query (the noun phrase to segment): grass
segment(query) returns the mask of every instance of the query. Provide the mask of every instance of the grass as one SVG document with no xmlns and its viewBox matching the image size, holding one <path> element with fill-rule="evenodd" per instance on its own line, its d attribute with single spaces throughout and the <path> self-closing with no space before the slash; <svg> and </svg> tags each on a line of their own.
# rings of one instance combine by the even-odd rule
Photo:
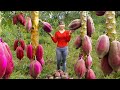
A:
<svg viewBox="0 0 120 90">
<path fill-rule="evenodd" d="M 24 51 L 24 57 L 21 61 L 21 65 L 16 57 L 16 53 L 13 49 L 13 45 L 15 38 L 16 40 L 17 33 L 16 26 L 15 26 L 10 23 L 12 25 L 8 25 L 7 22 L 3 24 L 2 25 L 2 32 L 1 36 L 5 42 L 7 42 L 10 47 L 11 50 L 13 55 L 14 64 L 15 66 L 14 71 L 11 76 L 10 79 L 31 79 L 30 75 L 29 74 L 29 69 L 28 67 L 30 63 L 29 59 L 26 56 L 26 51 Z M 103 34 L 103 32 L 105 29 L 105 18 L 104 16 L 100 17 L 93 15 L 92 17 L 94 21 L 95 27 L 95 32 L 92 37 L 92 50 L 91 54 L 93 61 L 92 69 L 93 69 L 96 75 L 97 79 L 119 79 L 120 77 L 120 72 L 116 73 L 113 72 L 110 76 L 106 76 L 106 78 L 100 68 L 100 60 L 99 60 L 95 51 L 95 47 L 98 37 Z M 55 52 L 56 46 L 52 41 L 50 37 L 40 28 L 39 31 L 40 35 L 40 39 L 39 41 L 42 45 L 44 49 L 44 56 L 45 64 L 41 73 L 38 78 L 43 79 L 47 76 L 46 75 L 53 73 L 56 69 L 56 54 Z M 80 34 L 80 30 L 78 30 L 72 34 L 72 37 L 70 42 L 69 43 L 69 54 L 67 58 L 67 72 L 69 73 L 70 77 L 77 78 L 74 71 L 74 65 L 78 57 L 80 51 L 79 49 L 77 50 L 75 49 L 73 44 L 75 40 L 76 36 Z M 26 44 L 29 44 L 30 42 L 30 33 L 27 33 L 25 29 L 21 29 L 23 36 L 22 38 L 24 39 Z M 118 39 L 120 42 L 120 29 L 120 17 L 119 17 L 116 19 L 117 23 L 117 31 Z M 53 33 L 57 30 L 55 30 L 51 33 L 55 34 Z"/>
</svg>

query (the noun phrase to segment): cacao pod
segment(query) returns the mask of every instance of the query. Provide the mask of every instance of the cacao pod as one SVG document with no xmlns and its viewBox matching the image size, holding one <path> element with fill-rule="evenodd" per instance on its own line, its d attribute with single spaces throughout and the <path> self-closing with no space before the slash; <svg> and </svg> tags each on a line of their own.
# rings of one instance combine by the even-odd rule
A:
<svg viewBox="0 0 120 90">
<path fill-rule="evenodd" d="M 115 72 L 119 71 L 120 69 L 120 42 L 115 40 L 111 42 L 109 54 L 108 59 L 109 64 Z"/>
<path fill-rule="evenodd" d="M 96 15 L 99 16 L 103 16 L 104 15 L 106 11 L 96 11 Z"/>
<path fill-rule="evenodd" d="M 36 52 L 36 59 L 39 61 L 42 59 L 44 52 L 42 45 L 39 44 L 37 47 Z"/>
<path fill-rule="evenodd" d="M 80 19 L 76 19 L 72 21 L 71 22 L 68 26 L 70 30 L 75 30 L 81 27 L 81 24 Z"/>
<path fill-rule="evenodd" d="M 33 77 L 35 79 L 39 76 L 42 70 L 42 66 L 41 65 L 37 60 L 33 60 L 30 64 L 30 70 L 29 68 L 31 77 Z"/>
<path fill-rule="evenodd" d="M 84 52 L 88 55 L 89 55 L 92 50 L 92 46 L 91 42 L 92 42 L 90 38 L 86 35 L 85 35 L 82 41 L 82 48 Z"/>
<path fill-rule="evenodd" d="M 85 63 L 83 59 L 82 57 L 79 61 L 78 59 L 74 66 L 74 70 L 76 74 L 79 78 L 81 78 L 85 75 L 86 71 L 86 68 Z"/>
<path fill-rule="evenodd" d="M 29 45 L 27 45 L 26 51 L 27 49 L 26 53 L 27 51 L 27 57 L 31 60 L 33 57 L 33 48 L 31 44 Z"/>
<path fill-rule="evenodd" d="M 75 39 L 74 45 L 76 48 L 77 49 L 81 47 L 82 45 L 82 40 L 80 36 L 77 36 L 76 41 Z"/>
<path fill-rule="evenodd" d="M 106 77 L 106 75 L 110 75 L 111 74 L 113 70 L 109 64 L 108 59 L 108 54 L 104 56 L 101 61 L 101 69 Z"/>
<path fill-rule="evenodd" d="M 87 69 L 90 69 L 92 65 L 92 59 L 91 55 L 88 55 L 86 60 L 85 63 Z"/>
<path fill-rule="evenodd" d="M 0 42 L 0 77 L 1 79 L 4 75 L 7 67 L 7 59 L 5 55 L 2 42 Z"/>
<path fill-rule="evenodd" d="M 106 35 L 103 35 L 99 36 L 99 37 L 97 41 L 96 48 L 96 52 L 98 56 L 100 59 L 104 57 L 109 51 L 110 44 L 109 37 Z"/>
<path fill-rule="evenodd" d="M 86 79 L 96 79 L 96 76 L 93 70 L 92 69 L 88 69 L 86 75 L 85 74 Z"/>
<path fill-rule="evenodd" d="M 30 17 L 27 17 L 26 24 L 26 28 L 29 32 L 31 30 L 32 26 L 32 22 Z"/>
<path fill-rule="evenodd" d="M 12 59 L 12 54 L 8 45 L 6 45 L 8 44 L 4 42 L 3 45 L 4 52 L 7 59 L 7 65 L 5 73 L 3 77 L 5 79 L 9 79 L 11 74 L 12 74 L 14 68 L 13 57 Z M 8 47 L 8 48 L 7 49 L 7 47 Z"/>
<path fill-rule="evenodd" d="M 24 56 L 24 52 L 22 47 L 20 46 L 19 45 L 16 49 L 16 55 L 19 60 L 21 60 Z"/>
<path fill-rule="evenodd" d="M 43 22 L 43 27 L 44 31 L 48 32 L 49 34 L 52 30 L 52 26 L 47 22 Z"/>
<path fill-rule="evenodd" d="M 93 33 L 94 33 L 95 29 L 93 20 L 89 15 L 87 18 L 87 34 L 90 38 Z"/>
<path fill-rule="evenodd" d="M 14 42 L 14 52 L 18 46 L 18 44 L 19 40 L 17 38 Z"/>
</svg>

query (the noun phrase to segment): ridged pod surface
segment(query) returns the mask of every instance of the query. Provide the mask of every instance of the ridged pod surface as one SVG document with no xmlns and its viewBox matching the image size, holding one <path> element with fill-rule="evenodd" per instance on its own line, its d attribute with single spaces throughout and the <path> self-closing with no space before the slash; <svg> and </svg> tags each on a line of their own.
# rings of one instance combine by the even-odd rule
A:
<svg viewBox="0 0 120 90">
<path fill-rule="evenodd" d="M 4 75 L 7 67 L 7 59 L 4 53 L 3 45 L 1 41 L 0 44 L 0 77 L 1 79 Z"/>
<path fill-rule="evenodd" d="M 95 31 L 94 23 L 92 18 L 89 16 L 87 18 L 87 34 L 90 38 Z"/>
<path fill-rule="evenodd" d="M 24 56 L 24 52 L 22 47 L 20 46 L 19 45 L 16 49 L 16 55 L 19 60 L 21 60 Z"/>
<path fill-rule="evenodd" d="M 70 30 L 75 30 L 81 27 L 81 24 L 80 19 L 76 19 L 72 21 L 71 22 L 68 26 Z"/>
<path fill-rule="evenodd" d="M 82 48 L 85 54 L 86 53 L 88 56 L 92 50 L 92 46 L 91 42 L 92 42 L 90 38 L 86 35 L 85 35 L 82 41 Z"/>
<path fill-rule="evenodd" d="M 24 27 L 26 23 L 26 22 L 25 18 L 23 14 L 24 13 L 18 13 L 20 14 L 15 14 L 17 15 L 13 16 L 13 24 L 16 24 L 17 25 L 19 21 Z"/>
<path fill-rule="evenodd" d="M 17 24 L 18 23 L 17 16 L 16 14 L 14 17 L 13 15 L 13 24 Z"/>
<path fill-rule="evenodd" d="M 106 35 L 103 35 L 99 36 L 99 37 L 97 41 L 96 48 L 96 52 L 98 56 L 100 59 L 104 57 L 109 51 L 110 44 L 109 37 Z"/>
<path fill-rule="evenodd" d="M 30 69 L 29 69 L 31 77 L 33 77 L 35 79 L 39 76 L 42 70 L 42 66 L 41 65 L 37 60 L 33 60 L 30 64 Z"/>
<path fill-rule="evenodd" d="M 48 33 L 52 31 L 52 27 L 50 23 L 46 22 L 43 22 L 43 27 L 44 31 L 48 32 Z"/>
<path fill-rule="evenodd" d="M 120 42 L 115 40 L 111 42 L 109 54 L 108 59 L 108 61 L 113 70 L 116 72 L 120 70 Z"/>
<path fill-rule="evenodd" d="M 90 69 L 92 65 L 92 59 L 91 55 L 88 55 L 86 61 L 85 59 L 85 64 L 87 69 Z"/>
<path fill-rule="evenodd" d="M 31 60 L 33 57 L 33 47 L 30 43 L 28 46 L 27 44 L 26 53 L 27 53 L 27 57 Z"/>
<path fill-rule="evenodd" d="M 105 76 L 108 75 L 110 75 L 111 74 L 113 70 L 109 64 L 108 59 L 108 54 L 106 55 L 102 58 L 101 62 L 100 66 L 101 64 L 101 69 Z"/>
<path fill-rule="evenodd" d="M 44 53 L 44 49 L 43 49 L 42 45 L 39 44 L 37 47 L 36 54 L 36 58 L 39 62 L 42 58 Z"/>
<path fill-rule="evenodd" d="M 27 17 L 26 24 L 26 28 L 28 32 L 31 30 L 32 26 L 32 22 L 30 17 Z"/>
<path fill-rule="evenodd" d="M 74 70 L 76 74 L 79 78 L 81 78 L 85 75 L 86 71 L 85 60 L 84 62 L 83 58 L 81 58 L 78 60 L 77 61 L 74 66 Z"/>
<path fill-rule="evenodd" d="M 26 25 L 26 21 L 24 16 L 23 13 L 19 13 L 17 16 L 18 21 L 24 26 Z"/>
<path fill-rule="evenodd" d="M 75 40 L 74 45 L 76 49 L 80 48 L 82 45 L 82 40 L 80 36 L 77 36 Z"/>
<path fill-rule="evenodd" d="M 93 70 L 92 69 L 88 69 L 85 76 L 86 79 L 96 79 L 96 76 Z"/>
<path fill-rule="evenodd" d="M 14 42 L 14 52 L 18 46 L 18 44 L 19 40 L 17 38 Z"/>
<path fill-rule="evenodd" d="M 44 66 L 45 62 L 43 56 L 41 60 L 39 60 L 39 61 L 42 66 Z"/>
<path fill-rule="evenodd" d="M 24 51 L 25 49 L 25 44 L 24 40 L 20 39 L 20 41 L 19 39 L 20 45 L 23 49 Z"/>
<path fill-rule="evenodd" d="M 9 79 L 11 74 L 12 74 L 14 68 L 14 64 L 12 56 L 12 54 L 9 47 L 7 43 L 4 42 L 3 45 L 4 53 L 7 59 L 7 65 L 5 73 L 3 77 L 5 79 Z"/>
</svg>

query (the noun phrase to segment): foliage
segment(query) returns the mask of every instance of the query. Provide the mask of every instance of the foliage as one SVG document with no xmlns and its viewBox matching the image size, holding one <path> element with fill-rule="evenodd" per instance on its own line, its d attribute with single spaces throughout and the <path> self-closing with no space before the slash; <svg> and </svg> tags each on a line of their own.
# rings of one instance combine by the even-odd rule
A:
<svg viewBox="0 0 120 90">
<path fill-rule="evenodd" d="M 12 24 L 12 18 L 16 11 L 0 11 L 3 13 L 2 16 L 3 17 L 2 24 L 2 33 L 0 34 L 4 41 L 8 43 L 12 52 L 15 65 L 15 67 L 14 71 L 11 76 L 11 79 L 26 79 L 31 78 L 29 74 L 29 66 L 30 62 L 28 58 L 26 56 L 26 51 L 24 51 L 25 55 L 20 64 L 18 61 L 19 61 L 16 57 L 16 53 L 13 49 L 13 43 L 17 36 L 17 30 L 16 26 Z M 91 55 L 93 59 L 93 63 L 92 68 L 94 71 L 98 79 L 110 79 L 114 78 L 118 79 L 120 75 L 120 72 L 116 73 L 113 73 L 109 76 L 104 77 L 104 76 L 100 68 L 100 60 L 99 60 L 95 51 L 95 47 L 98 37 L 104 33 L 105 29 L 105 17 L 103 16 L 100 17 L 96 16 L 94 12 L 92 11 L 91 11 L 88 13 L 92 16 L 95 26 L 95 32 L 93 35 L 92 39 L 92 43 L 93 49 Z M 42 24 L 40 22 L 39 35 L 40 35 L 39 42 L 43 46 L 44 50 L 44 55 L 45 65 L 41 74 L 38 78 L 45 78 L 46 76 L 46 75 L 50 74 L 56 70 L 56 54 L 55 50 L 56 46 L 52 41 L 50 37 L 44 32 L 42 28 Z M 79 12 L 80 11 L 40 11 L 40 19 L 41 19 L 50 23 L 53 27 L 52 35 L 53 34 L 54 34 L 57 29 L 58 25 L 58 20 L 61 19 L 65 21 L 66 25 L 66 29 L 68 29 L 68 24 L 73 20 L 80 17 Z M 76 50 L 73 45 L 74 42 L 77 35 L 78 36 L 80 33 L 80 29 L 78 29 L 72 34 L 72 38 L 69 44 L 69 54 L 67 58 L 67 72 L 69 73 L 70 77 L 77 78 L 74 71 L 74 65 L 78 57 L 80 50 Z M 30 33 L 28 33 L 24 27 L 22 29 L 21 27 L 22 37 L 25 41 L 26 45 L 30 43 Z M 116 18 L 117 22 L 117 32 L 120 33 L 120 24 L 119 26 L 120 21 L 120 17 L 118 17 Z M 22 11 L 25 14 L 25 17 L 30 16 L 30 11 Z M 120 36 L 118 33 L 118 39 L 120 42 Z M 63 18 L 60 18 L 60 14 L 61 16 Z M 21 12 L 21 11 L 17 11 L 17 12 Z"/>
</svg>

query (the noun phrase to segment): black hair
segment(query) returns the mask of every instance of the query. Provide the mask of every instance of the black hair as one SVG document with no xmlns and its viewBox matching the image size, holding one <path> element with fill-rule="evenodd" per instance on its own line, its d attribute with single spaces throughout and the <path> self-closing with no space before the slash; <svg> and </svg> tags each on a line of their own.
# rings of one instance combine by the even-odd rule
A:
<svg viewBox="0 0 120 90">
<path fill-rule="evenodd" d="M 65 25 L 64 21 L 60 21 L 59 20 L 58 25 Z"/>
</svg>

